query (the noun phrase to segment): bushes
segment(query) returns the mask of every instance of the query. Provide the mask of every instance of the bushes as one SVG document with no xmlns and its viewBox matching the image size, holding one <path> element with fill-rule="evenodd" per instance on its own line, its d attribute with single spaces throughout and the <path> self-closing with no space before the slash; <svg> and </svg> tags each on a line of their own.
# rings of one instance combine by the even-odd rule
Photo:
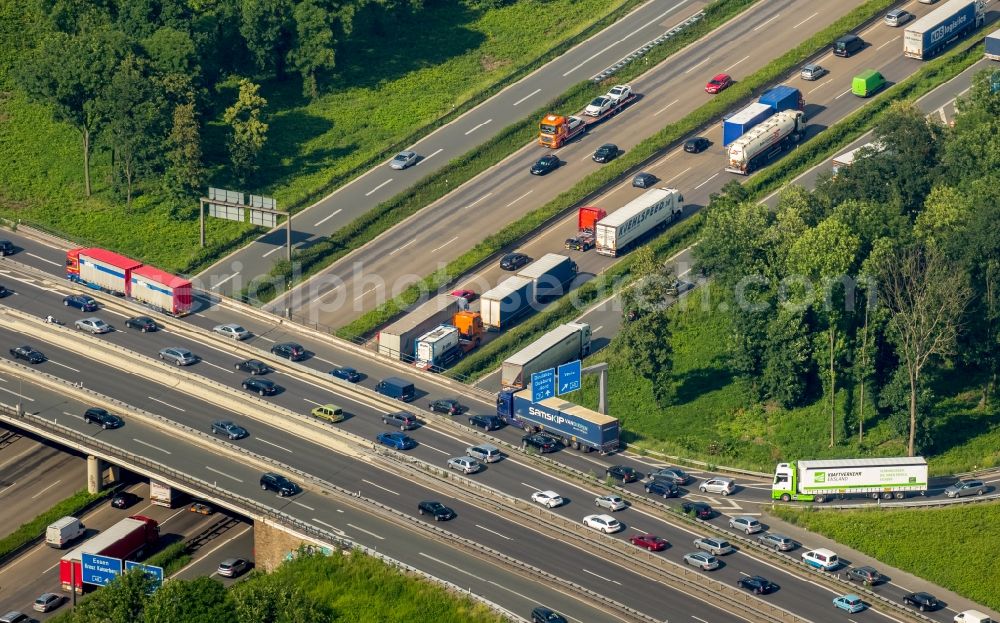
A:
<svg viewBox="0 0 1000 623">
<path fill-rule="evenodd" d="M 164 571 L 164 576 L 168 577 L 182 568 L 190 562 L 192 557 L 187 550 L 187 543 L 183 541 L 179 541 L 171 544 L 144 562 L 148 565 L 162 567 Z"/>
</svg>

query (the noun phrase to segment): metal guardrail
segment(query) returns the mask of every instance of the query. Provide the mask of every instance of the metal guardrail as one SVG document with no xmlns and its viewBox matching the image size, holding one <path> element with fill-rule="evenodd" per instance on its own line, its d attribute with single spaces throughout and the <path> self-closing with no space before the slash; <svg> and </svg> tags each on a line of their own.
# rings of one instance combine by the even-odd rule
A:
<svg viewBox="0 0 1000 623">
<path fill-rule="evenodd" d="M 659 36 L 647 42 L 602 71 L 590 78 L 591 82 L 600 82 L 613 75 L 632 61 L 643 56 L 656 47 L 681 33 L 684 29 L 688 28 L 702 19 L 705 15 L 705 11 L 700 11 Z"/>
</svg>

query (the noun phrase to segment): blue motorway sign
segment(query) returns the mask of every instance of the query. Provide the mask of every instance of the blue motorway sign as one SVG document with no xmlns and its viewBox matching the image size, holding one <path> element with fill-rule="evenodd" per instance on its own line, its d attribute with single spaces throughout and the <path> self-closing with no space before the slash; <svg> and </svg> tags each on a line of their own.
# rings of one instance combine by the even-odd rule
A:
<svg viewBox="0 0 1000 623">
<path fill-rule="evenodd" d="M 574 391 L 581 388 L 582 365 L 580 359 L 563 365 L 558 367 L 558 389 L 557 393 L 560 395 Z"/>
<path fill-rule="evenodd" d="M 121 559 L 93 554 L 82 553 L 81 558 L 82 576 L 82 582 L 95 585 L 103 586 L 107 584 L 117 576 L 122 573 L 122 563 Z"/>
<path fill-rule="evenodd" d="M 147 565 L 132 561 L 125 561 L 125 570 L 129 571 L 134 568 L 140 568 L 148 576 L 153 580 L 154 584 L 153 589 L 154 591 L 162 585 L 164 577 L 164 572 L 162 567 Z"/>
<path fill-rule="evenodd" d="M 537 403 L 555 395 L 555 368 L 550 368 L 531 375 L 532 393 L 532 402 Z"/>
</svg>

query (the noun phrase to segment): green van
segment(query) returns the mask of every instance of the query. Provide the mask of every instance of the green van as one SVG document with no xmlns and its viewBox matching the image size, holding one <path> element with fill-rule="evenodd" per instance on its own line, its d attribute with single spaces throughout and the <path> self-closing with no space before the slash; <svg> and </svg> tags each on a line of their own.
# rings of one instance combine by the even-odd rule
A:
<svg viewBox="0 0 1000 623">
<path fill-rule="evenodd" d="M 869 97 L 885 87 L 887 83 L 882 74 L 877 71 L 869 69 L 855 76 L 852 81 L 852 93 L 857 96 L 862 97 Z"/>
</svg>

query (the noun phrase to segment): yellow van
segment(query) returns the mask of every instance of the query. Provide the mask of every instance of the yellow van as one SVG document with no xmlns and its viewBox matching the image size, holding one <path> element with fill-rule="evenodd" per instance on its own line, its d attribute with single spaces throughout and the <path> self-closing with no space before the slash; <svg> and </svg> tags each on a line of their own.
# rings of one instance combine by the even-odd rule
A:
<svg viewBox="0 0 1000 623">
<path fill-rule="evenodd" d="M 328 404 L 314 407 L 310 414 L 318 418 L 324 419 L 334 423 L 340 422 L 344 420 L 344 416 L 342 408 L 332 404 Z"/>
</svg>

